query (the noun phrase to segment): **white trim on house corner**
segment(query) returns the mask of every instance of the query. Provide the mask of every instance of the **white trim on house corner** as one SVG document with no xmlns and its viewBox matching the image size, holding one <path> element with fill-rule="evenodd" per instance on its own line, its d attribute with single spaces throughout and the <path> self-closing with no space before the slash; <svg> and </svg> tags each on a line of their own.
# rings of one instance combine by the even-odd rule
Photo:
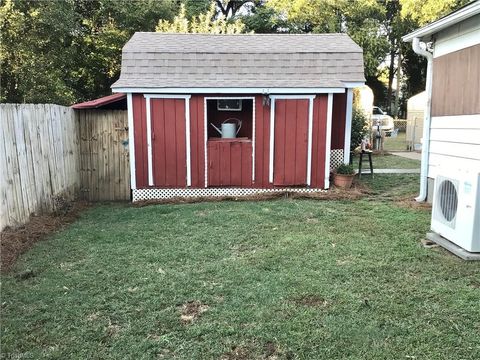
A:
<svg viewBox="0 0 480 360">
<path fill-rule="evenodd" d="M 354 88 L 361 87 L 365 85 L 365 82 L 343 82 L 344 86 L 347 88 Z"/>
<path fill-rule="evenodd" d="M 269 154 L 269 182 L 273 184 L 273 178 L 274 172 L 273 174 L 274 158 L 274 133 L 275 125 L 274 127 L 275 115 L 274 117 L 275 111 L 275 98 L 271 98 L 270 115 L 270 132 L 269 137 L 270 135 Z"/>
<path fill-rule="evenodd" d="M 191 187 L 191 146 L 190 123 L 190 96 L 184 98 L 185 102 L 185 116 L 186 128 L 185 132 L 186 140 L 186 183 L 187 187 Z"/>
<path fill-rule="evenodd" d="M 187 95 L 171 94 L 149 94 L 148 93 L 144 94 L 144 96 L 147 100 L 147 98 L 162 99 L 190 99 L 191 97 L 191 95 Z"/>
<path fill-rule="evenodd" d="M 255 97 L 249 96 L 215 96 L 211 97 L 204 97 L 204 104 L 205 110 L 204 114 L 205 124 L 205 128 L 206 130 L 208 125 L 207 120 L 207 100 L 216 100 L 231 99 L 248 100 L 252 100 L 252 183 L 255 179 L 255 134 L 256 130 L 255 125 L 255 110 L 256 104 Z M 208 130 L 205 135 L 206 139 L 205 146 L 205 162 L 206 164 L 208 159 L 207 150 L 207 140 Z M 205 182 L 205 187 L 207 187 L 207 176 Z M 207 171 L 207 165 L 204 170 Z"/>
<path fill-rule="evenodd" d="M 185 118 L 186 154 L 186 183 L 187 187 L 191 186 L 191 157 L 190 150 L 191 152 L 190 125 L 190 95 L 161 94 L 143 94 L 146 101 L 147 133 L 147 151 L 148 173 L 148 182 L 149 186 L 154 186 L 153 167 L 153 154 L 152 139 L 151 122 L 152 124 L 151 115 L 151 99 L 181 99 L 185 100 Z"/>
<path fill-rule="evenodd" d="M 330 175 L 330 170 L 331 136 L 332 123 L 333 105 L 333 93 L 328 93 L 327 112 L 326 135 L 325 148 L 326 146 L 325 157 L 325 172 L 324 189 L 328 189 L 330 185 L 329 179 Z"/>
<path fill-rule="evenodd" d="M 432 23 L 414 31 L 402 37 L 403 42 L 411 42 L 415 38 L 422 38 L 437 33 L 446 28 L 456 24 L 475 15 L 480 13 L 480 1 L 474 1 L 468 5 Z"/>
<path fill-rule="evenodd" d="M 132 94 L 127 92 L 127 110 L 128 124 L 129 146 L 129 151 L 130 173 L 130 178 L 131 186 L 130 186 L 132 190 L 136 190 L 136 178 L 135 157 L 134 134 L 134 128 L 133 107 Z"/>
<path fill-rule="evenodd" d="M 311 178 L 312 156 L 312 151 L 313 117 L 313 105 L 314 97 L 309 99 L 308 123 L 308 133 L 307 154 L 307 185 L 310 186 L 311 184 Z"/>
<path fill-rule="evenodd" d="M 146 97 L 146 120 L 147 142 L 147 155 L 148 177 L 148 183 L 149 187 L 154 185 L 153 176 L 153 159 L 152 142 L 151 119 L 151 108 L 150 97 Z"/>
<path fill-rule="evenodd" d="M 350 159 L 351 134 L 352 125 L 352 121 L 353 99 L 353 89 L 347 89 L 346 102 L 346 114 L 345 123 L 344 146 L 344 163 L 349 165 Z"/>
<path fill-rule="evenodd" d="M 207 116 L 207 101 L 205 97 L 204 98 L 204 187 L 207 188 L 208 186 L 208 159 L 207 148 L 208 134 L 208 130 L 207 125 L 208 127 Z"/>
<path fill-rule="evenodd" d="M 463 49 L 480 44 L 480 26 L 478 28 L 468 32 L 446 39 L 440 39 L 435 43 L 434 48 L 433 57 L 435 58 Z"/>
<path fill-rule="evenodd" d="M 312 147 L 313 119 L 313 102 L 316 96 L 317 95 L 270 95 L 271 102 L 270 115 L 270 140 L 269 163 L 269 182 L 272 183 L 274 182 L 274 147 L 275 143 L 274 139 L 275 135 L 274 131 L 275 129 L 275 100 L 278 99 L 288 100 L 291 99 L 300 99 L 309 100 L 308 123 L 308 128 L 307 159 L 307 168 L 306 181 L 308 186 L 310 186 L 311 182 Z"/>
<path fill-rule="evenodd" d="M 158 93 L 160 94 L 165 93 L 170 94 L 174 93 L 183 94 L 268 94 L 309 94 L 332 93 L 345 93 L 345 88 L 341 87 L 335 87 L 329 88 L 325 87 L 313 88 L 294 88 L 290 87 L 276 88 L 254 88 L 234 87 L 230 88 L 212 87 L 186 88 L 177 87 L 175 88 L 151 88 L 129 87 L 123 87 L 119 88 L 112 88 L 112 92 L 117 93 L 137 93 L 154 94 Z"/>
</svg>

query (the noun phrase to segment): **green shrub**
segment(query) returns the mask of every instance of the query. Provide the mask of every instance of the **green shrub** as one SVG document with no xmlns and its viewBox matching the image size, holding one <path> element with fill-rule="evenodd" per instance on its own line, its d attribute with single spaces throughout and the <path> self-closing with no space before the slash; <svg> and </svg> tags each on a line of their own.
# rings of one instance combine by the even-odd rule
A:
<svg viewBox="0 0 480 360">
<path fill-rule="evenodd" d="M 351 175 L 355 174 L 355 171 L 353 165 L 349 164 L 342 164 L 337 167 L 335 172 L 338 174 L 347 175 Z"/>
<path fill-rule="evenodd" d="M 354 107 L 353 110 L 352 119 L 351 142 L 350 147 L 350 151 L 352 151 L 361 144 L 362 140 L 366 135 L 368 131 L 367 121 L 367 117 L 363 111 Z"/>
</svg>

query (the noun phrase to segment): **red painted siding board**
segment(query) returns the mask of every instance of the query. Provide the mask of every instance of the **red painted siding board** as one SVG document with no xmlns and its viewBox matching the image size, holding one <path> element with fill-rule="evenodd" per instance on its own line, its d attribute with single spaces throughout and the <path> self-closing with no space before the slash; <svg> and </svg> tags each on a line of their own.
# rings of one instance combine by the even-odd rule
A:
<svg viewBox="0 0 480 360">
<path fill-rule="evenodd" d="M 343 149 L 344 147 L 345 126 L 346 108 L 346 93 L 333 94 L 333 105 L 332 120 L 331 149 Z"/>
<path fill-rule="evenodd" d="M 136 184 L 137 188 L 144 188 L 148 186 L 147 181 L 148 172 L 147 167 L 146 123 L 145 104 L 145 99 L 142 94 L 134 94 L 132 97 L 133 112 L 134 120 L 134 132 L 136 175 Z"/>
<path fill-rule="evenodd" d="M 186 132 L 185 125 L 186 127 L 185 110 L 185 100 L 181 99 L 174 99 L 175 113 L 175 119 L 176 147 L 176 181 L 175 186 L 182 187 L 186 186 Z"/>
<path fill-rule="evenodd" d="M 306 184 L 306 180 L 308 151 L 308 116 L 309 100 L 297 100 L 296 122 L 295 153 L 295 171 L 294 184 Z"/>
<path fill-rule="evenodd" d="M 312 153 L 312 180 L 311 187 L 316 188 L 324 188 L 325 170 L 325 155 L 326 133 L 327 104 L 328 100 L 327 95 L 317 95 L 314 101 L 313 128 L 313 143 L 312 143 L 314 151 Z"/>
</svg>

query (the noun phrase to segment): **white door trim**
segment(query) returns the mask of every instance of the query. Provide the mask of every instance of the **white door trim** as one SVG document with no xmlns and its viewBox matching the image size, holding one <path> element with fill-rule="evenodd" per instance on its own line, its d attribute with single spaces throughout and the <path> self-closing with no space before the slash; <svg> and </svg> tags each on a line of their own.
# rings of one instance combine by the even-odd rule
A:
<svg viewBox="0 0 480 360">
<path fill-rule="evenodd" d="M 150 99 L 181 99 L 185 100 L 185 122 L 186 152 L 186 181 L 187 187 L 191 186 L 191 157 L 190 150 L 191 152 L 190 125 L 190 101 L 191 95 L 161 94 L 144 94 L 144 98 L 146 99 L 146 118 L 147 140 L 147 152 L 148 174 L 148 186 L 154 186 L 153 167 L 153 159 L 152 136 L 151 103 Z"/>
<path fill-rule="evenodd" d="M 127 93 L 127 111 L 128 123 L 129 145 L 129 151 L 130 173 L 131 189 L 136 191 L 136 177 L 135 156 L 134 133 L 133 103 L 132 93 Z"/>
<path fill-rule="evenodd" d="M 351 134 L 352 126 L 352 122 L 353 100 L 353 90 L 349 88 L 346 95 L 346 110 L 345 127 L 344 150 L 344 163 L 349 165 L 350 159 Z"/>
<path fill-rule="evenodd" d="M 252 182 L 255 181 L 255 143 L 256 139 L 255 135 L 256 131 L 256 123 L 255 119 L 256 115 L 256 100 L 254 96 L 215 96 L 213 97 L 204 97 L 204 130 L 205 141 L 204 145 L 205 157 L 205 187 L 209 186 L 208 185 L 208 167 L 207 163 L 208 159 L 207 148 L 208 134 L 207 125 L 208 127 L 207 114 L 207 100 L 216 100 L 233 99 L 248 100 L 252 100 Z"/>
<path fill-rule="evenodd" d="M 275 100 L 278 99 L 288 100 L 289 99 L 305 99 L 309 100 L 308 123 L 308 128 L 307 161 L 307 168 L 306 181 L 308 186 L 312 185 L 311 184 L 311 176 L 312 154 L 312 145 L 313 123 L 313 102 L 316 96 L 317 95 L 270 95 L 271 102 L 270 117 L 270 138 L 269 161 L 269 182 L 272 183 L 274 182 L 274 148 L 275 144 L 274 140 L 275 134 L 274 135 L 275 125 Z"/>
<path fill-rule="evenodd" d="M 333 93 L 328 93 L 327 111 L 326 138 L 325 144 L 326 148 L 325 153 L 325 172 L 324 189 L 328 189 L 330 185 L 329 180 L 330 170 L 331 136 L 332 123 L 333 103 Z"/>
</svg>

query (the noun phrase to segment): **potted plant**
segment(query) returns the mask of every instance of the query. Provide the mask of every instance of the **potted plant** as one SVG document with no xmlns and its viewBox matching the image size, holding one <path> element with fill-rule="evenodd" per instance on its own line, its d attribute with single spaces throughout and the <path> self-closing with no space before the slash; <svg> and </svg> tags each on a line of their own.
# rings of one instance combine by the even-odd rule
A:
<svg viewBox="0 0 480 360">
<path fill-rule="evenodd" d="M 334 173 L 334 184 L 336 187 L 345 188 L 349 189 L 352 185 L 353 179 L 355 175 L 355 171 L 353 165 L 349 164 L 340 164 L 336 169 Z"/>
</svg>

